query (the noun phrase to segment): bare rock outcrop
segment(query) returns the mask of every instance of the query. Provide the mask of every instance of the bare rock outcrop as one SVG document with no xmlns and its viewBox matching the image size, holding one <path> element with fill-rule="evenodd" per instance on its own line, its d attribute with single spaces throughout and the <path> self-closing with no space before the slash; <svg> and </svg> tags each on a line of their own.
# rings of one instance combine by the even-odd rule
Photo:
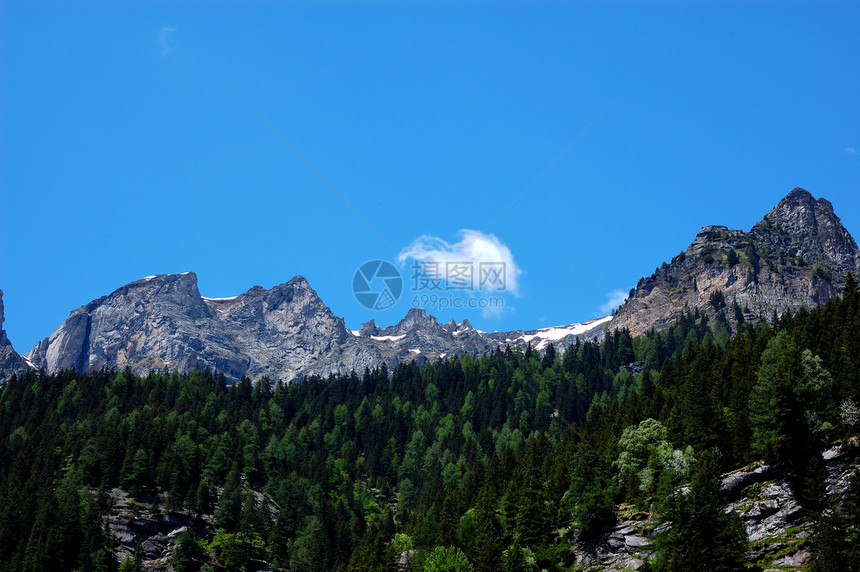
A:
<svg viewBox="0 0 860 572">
<path fill-rule="evenodd" d="M 848 273 L 860 273 L 860 252 L 855 241 L 835 214 L 831 203 L 822 198 L 816 200 L 807 190 L 795 188 L 749 232 L 730 230 L 724 226 L 704 226 L 687 249 L 656 270 L 651 276 L 642 278 L 613 318 L 610 327 L 614 329 L 628 328 L 634 336 L 671 323 L 683 314 L 698 310 L 713 317 L 721 314 L 732 327 L 743 321 L 759 322 L 777 314 L 820 305 L 839 293 Z"/>
</svg>

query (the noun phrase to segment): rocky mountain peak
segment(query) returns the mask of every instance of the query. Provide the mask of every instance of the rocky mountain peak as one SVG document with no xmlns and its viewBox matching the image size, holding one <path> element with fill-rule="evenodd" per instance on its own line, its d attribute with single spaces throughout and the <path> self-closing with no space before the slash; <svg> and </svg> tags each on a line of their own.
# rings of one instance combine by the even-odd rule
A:
<svg viewBox="0 0 860 572">
<path fill-rule="evenodd" d="M 758 223 L 748 232 L 733 230 L 721 225 L 704 226 L 688 248 L 649 277 L 642 278 L 628 299 L 612 320 L 611 328 L 628 328 L 636 335 L 670 322 L 687 312 L 698 310 L 736 326 L 741 314 L 756 320 L 769 319 L 772 314 L 822 304 L 839 292 L 848 272 L 860 272 L 860 253 L 854 240 L 836 215 L 830 202 L 824 199 L 815 199 L 806 189 L 794 188 Z"/>
<path fill-rule="evenodd" d="M 375 324 L 375 320 L 372 319 L 367 322 L 363 323 L 359 333 L 360 336 L 367 337 L 371 336 L 378 335 L 381 329 Z"/>
<path fill-rule="evenodd" d="M 818 264 L 842 274 L 857 268 L 860 263 L 860 255 L 855 241 L 835 214 L 832 204 L 824 198 L 816 199 L 806 190 L 796 187 L 749 232 L 753 240 L 771 250 L 776 250 L 788 255 L 792 255 L 809 264 Z"/>
<path fill-rule="evenodd" d="M 764 218 L 757 226 L 777 225 L 787 233 L 807 232 L 816 227 L 816 201 L 812 195 L 804 189 L 797 187 L 782 199 Z M 829 207 L 827 214 L 833 215 L 832 207 L 829 202 L 825 201 Z"/>
<path fill-rule="evenodd" d="M 74 311 L 54 334 L 40 342 L 26 355 L 32 362 L 50 372 L 71 368 L 84 372 L 102 368 L 117 369 L 128 367 L 139 373 L 162 369 L 185 371 L 198 367 L 221 371 L 232 382 L 245 375 L 258 379 L 263 376 L 292 379 L 322 354 L 337 348 L 350 337 L 342 319 L 334 315 L 301 275 L 268 290 L 256 285 L 242 295 L 228 298 L 203 298 L 198 289 L 196 273 L 188 272 L 180 274 L 163 274 L 134 281 Z"/>
<path fill-rule="evenodd" d="M 383 330 L 384 335 L 403 335 L 419 329 L 435 329 L 438 325 L 437 319 L 433 316 L 428 316 L 425 310 L 421 308 L 410 308 L 405 317 L 395 325 Z"/>
</svg>

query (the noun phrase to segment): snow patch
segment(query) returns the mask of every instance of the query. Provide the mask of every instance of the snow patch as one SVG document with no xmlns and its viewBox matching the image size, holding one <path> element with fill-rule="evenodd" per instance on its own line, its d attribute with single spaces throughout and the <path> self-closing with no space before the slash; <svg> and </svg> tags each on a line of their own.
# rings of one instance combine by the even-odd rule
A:
<svg viewBox="0 0 860 572">
<path fill-rule="evenodd" d="M 361 331 L 359 330 L 349 330 L 351 334 L 357 337 L 361 337 Z"/>
<path fill-rule="evenodd" d="M 208 301 L 226 301 L 233 300 L 239 297 L 240 296 L 225 297 L 221 298 L 217 298 L 203 297 L 201 296 L 203 300 Z"/>
<path fill-rule="evenodd" d="M 536 330 L 536 333 L 522 336 L 520 338 L 524 343 L 528 343 L 536 339 L 541 340 L 536 349 L 541 349 L 546 346 L 552 341 L 557 341 L 572 335 L 580 335 L 589 331 L 611 320 L 613 316 L 607 316 L 602 318 L 582 323 L 565 326 L 558 326 Z"/>
<path fill-rule="evenodd" d="M 371 336 L 372 339 L 378 341 L 399 341 L 406 337 L 404 333 L 404 335 L 381 336 Z"/>
<path fill-rule="evenodd" d="M 409 352 L 415 354 L 419 354 L 423 352 L 420 349 L 416 348 L 414 349 L 410 349 L 408 350 Z"/>
<path fill-rule="evenodd" d="M 21 356 L 27 365 L 33 369 L 38 369 L 34 363 L 28 358 L 24 356 Z"/>
</svg>

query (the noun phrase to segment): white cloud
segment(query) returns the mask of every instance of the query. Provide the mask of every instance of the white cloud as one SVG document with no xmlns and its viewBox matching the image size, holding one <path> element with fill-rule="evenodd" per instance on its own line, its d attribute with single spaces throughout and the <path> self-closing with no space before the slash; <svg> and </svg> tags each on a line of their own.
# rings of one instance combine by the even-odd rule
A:
<svg viewBox="0 0 860 572">
<path fill-rule="evenodd" d="M 157 36 L 157 41 L 160 47 L 160 52 L 162 57 L 165 57 L 171 53 L 172 47 L 171 36 L 176 32 L 176 28 L 168 26 L 163 26 Z"/>
<path fill-rule="evenodd" d="M 856 147 L 850 146 L 845 149 L 845 154 L 848 155 L 855 155 L 857 152 L 855 148 Z"/>
<path fill-rule="evenodd" d="M 438 237 L 422 235 L 402 250 L 398 256 L 398 263 L 403 264 L 410 259 L 423 263 L 425 268 L 434 264 L 441 277 L 446 277 L 451 284 L 451 277 L 446 273 L 458 267 L 458 263 L 471 268 L 473 280 L 472 293 L 476 291 L 519 294 L 519 281 L 522 271 L 516 264 L 510 249 L 493 234 L 485 234 L 477 230 L 463 229 L 458 234 L 460 240 L 452 244 Z M 487 279 L 492 277 L 485 273 L 496 271 L 503 280 L 504 290 L 498 291 L 499 282 L 488 283 Z M 485 281 L 481 280 L 483 272 Z"/>
<path fill-rule="evenodd" d="M 606 294 L 607 302 L 600 306 L 600 310 L 603 315 L 607 315 L 624 303 L 627 297 L 628 293 L 621 290 L 613 290 Z"/>
</svg>

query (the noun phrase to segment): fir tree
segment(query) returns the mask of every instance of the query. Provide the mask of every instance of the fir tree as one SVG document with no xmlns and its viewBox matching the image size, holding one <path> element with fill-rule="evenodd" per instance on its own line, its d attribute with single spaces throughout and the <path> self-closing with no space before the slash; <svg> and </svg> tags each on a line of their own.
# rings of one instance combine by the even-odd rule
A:
<svg viewBox="0 0 860 572">
<path fill-rule="evenodd" d="M 671 523 L 670 530 L 658 539 L 657 569 L 666 572 L 685 572 L 693 570 L 704 570 L 716 572 L 728 572 L 746 569 L 746 535 L 740 517 L 734 513 L 725 511 L 726 502 L 721 493 L 718 464 L 710 453 L 706 452 L 701 454 L 688 491 L 679 490 L 675 492 L 667 518 Z"/>
</svg>

